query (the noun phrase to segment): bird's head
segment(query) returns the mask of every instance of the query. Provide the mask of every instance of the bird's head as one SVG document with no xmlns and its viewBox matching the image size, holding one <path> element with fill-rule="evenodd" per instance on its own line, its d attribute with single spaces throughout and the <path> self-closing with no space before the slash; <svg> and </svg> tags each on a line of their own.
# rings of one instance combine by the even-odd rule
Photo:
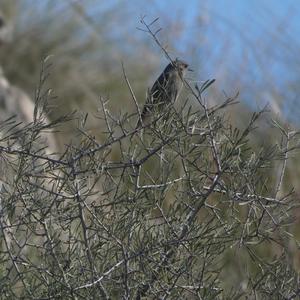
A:
<svg viewBox="0 0 300 300">
<path fill-rule="evenodd" d="M 175 60 L 170 63 L 170 67 L 174 70 L 175 69 L 182 78 L 185 75 L 186 71 L 192 71 L 189 67 L 188 63 L 187 63 L 184 61 L 177 58 Z"/>
</svg>

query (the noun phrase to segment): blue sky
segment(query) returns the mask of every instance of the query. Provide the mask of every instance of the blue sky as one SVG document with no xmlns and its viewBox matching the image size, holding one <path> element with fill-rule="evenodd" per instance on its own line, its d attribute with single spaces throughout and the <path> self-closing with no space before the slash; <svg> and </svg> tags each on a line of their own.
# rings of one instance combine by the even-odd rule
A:
<svg viewBox="0 0 300 300">
<path fill-rule="evenodd" d="M 256 109 L 269 102 L 276 108 L 284 112 L 289 119 L 298 120 L 300 116 L 300 109 L 290 103 L 299 102 L 300 83 L 300 2 L 296 0 L 191 0 L 182 1 L 170 0 L 165 1 L 153 0 L 135 0 L 131 1 L 119 0 L 112 0 L 105 2 L 98 0 L 86 0 L 77 2 L 90 8 L 91 16 L 96 19 L 101 17 L 101 13 L 105 16 L 106 12 L 111 8 L 126 16 L 121 25 L 117 24 L 110 32 L 116 35 L 116 40 L 124 35 L 140 36 L 142 44 L 145 40 L 145 34 L 136 30 L 140 16 L 146 15 L 149 21 L 159 17 L 160 19 L 157 25 L 164 29 L 160 34 L 161 40 L 173 43 L 175 47 L 174 55 L 181 57 L 193 64 L 193 68 L 197 70 L 196 76 L 202 81 L 213 77 L 217 79 L 219 89 L 231 94 L 239 90 L 241 99 Z M 42 6 L 47 3 L 59 3 L 46 0 L 37 2 Z M 174 41 L 174 33 L 178 29 L 180 34 Z M 150 47 L 159 54 L 155 45 L 150 43 Z M 60 5 L 65 5 L 67 1 Z"/>
<path fill-rule="evenodd" d="M 177 49 L 176 55 L 192 62 L 200 80 L 215 77 L 218 82 L 218 88 L 230 94 L 240 91 L 240 98 L 247 103 L 254 109 L 262 108 L 266 103 L 270 103 L 275 112 L 283 112 L 289 120 L 300 121 L 300 109 L 295 109 L 294 103 L 299 101 L 300 88 L 297 88 L 300 77 L 300 61 L 299 57 L 300 43 L 300 2 L 296 0 L 193 0 L 180 1 L 172 0 L 164 1 L 154 0 L 134 1 L 114 0 L 109 2 L 113 7 L 124 9 L 125 5 L 128 12 L 126 24 L 120 29 L 121 34 L 134 34 L 143 36 L 143 33 L 136 31 L 136 26 L 139 26 L 139 17 L 146 14 L 149 21 L 160 16 L 158 25 L 164 29 L 160 34 L 160 39 L 168 41 L 172 38 Z M 176 26 L 181 29 L 181 36 L 174 42 L 174 35 L 169 34 Z M 152 46 L 155 52 L 155 45 Z"/>
<path fill-rule="evenodd" d="M 290 91 L 289 87 L 300 81 L 300 61 L 299 57 L 300 39 L 300 2 L 293 0 L 282 1 L 260 0 L 234 0 L 200 1 L 194 0 L 190 1 L 170 1 L 160 2 L 161 10 L 171 6 L 182 12 L 182 16 L 187 23 L 186 32 L 187 37 L 195 36 L 195 32 L 203 30 L 205 43 L 199 45 L 199 56 L 203 55 L 209 57 L 202 60 L 201 66 L 207 72 L 207 76 L 216 76 L 220 73 L 219 84 L 226 90 L 230 84 L 230 89 L 237 89 L 242 92 L 241 96 L 255 108 L 258 102 L 260 107 L 273 100 L 282 103 L 276 103 L 285 113 L 288 118 L 297 121 L 300 116 L 300 110 L 291 109 L 291 103 L 299 101 L 298 89 Z M 207 19 L 202 29 L 195 25 L 195 20 L 200 15 Z M 259 90 L 259 94 L 253 94 L 251 90 Z"/>
</svg>

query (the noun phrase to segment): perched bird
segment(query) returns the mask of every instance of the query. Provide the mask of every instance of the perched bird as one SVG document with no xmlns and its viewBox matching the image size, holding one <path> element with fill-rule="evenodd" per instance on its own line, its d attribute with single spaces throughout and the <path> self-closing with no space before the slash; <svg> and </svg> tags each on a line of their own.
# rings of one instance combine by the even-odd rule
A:
<svg viewBox="0 0 300 300">
<path fill-rule="evenodd" d="M 145 121 L 147 117 L 151 116 L 155 112 L 160 112 L 164 108 L 166 108 L 169 104 L 174 103 L 177 99 L 182 88 L 183 84 L 183 79 L 185 74 L 188 69 L 188 64 L 182 60 L 176 59 L 167 65 L 167 66 L 162 73 L 155 82 L 152 87 L 147 98 L 146 102 L 144 106 L 137 124 L 136 128 L 140 127 Z"/>
</svg>

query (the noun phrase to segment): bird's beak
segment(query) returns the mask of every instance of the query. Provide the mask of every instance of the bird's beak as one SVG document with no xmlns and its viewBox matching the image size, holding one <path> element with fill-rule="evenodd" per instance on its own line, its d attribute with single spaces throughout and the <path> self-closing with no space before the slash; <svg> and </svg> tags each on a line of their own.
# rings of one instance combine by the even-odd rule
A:
<svg viewBox="0 0 300 300">
<path fill-rule="evenodd" d="M 194 70 L 190 68 L 189 68 L 186 70 L 193 72 L 194 72 Z"/>
</svg>

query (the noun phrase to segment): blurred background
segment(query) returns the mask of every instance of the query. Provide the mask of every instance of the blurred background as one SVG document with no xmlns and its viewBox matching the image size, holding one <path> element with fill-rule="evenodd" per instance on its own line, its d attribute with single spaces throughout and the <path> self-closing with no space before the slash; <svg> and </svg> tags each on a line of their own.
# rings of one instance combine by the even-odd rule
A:
<svg viewBox="0 0 300 300">
<path fill-rule="evenodd" d="M 237 1 L 220 0 L 216 3 L 209 1 L 119 1 L 110 1 L 106 2 L 95 0 L 80 1 L 70 0 L 65 1 L 1 0 L 0 8 L 11 29 L 10 40 L 0 48 L 0 61 L 6 75 L 10 81 L 24 89 L 32 98 L 38 81 L 41 61 L 46 55 L 54 55 L 51 59 L 53 66 L 49 80 L 49 84 L 57 97 L 56 103 L 60 112 L 75 108 L 95 112 L 99 96 L 108 97 L 116 110 L 127 106 L 129 111 L 133 108 L 123 76 L 121 64 L 123 62 L 131 83 L 142 104 L 146 90 L 168 62 L 148 34 L 138 30 L 141 17 L 146 16 L 146 21 L 150 22 L 159 17 L 153 28 L 163 28 L 159 35 L 161 41 L 173 57 L 180 57 L 190 62 L 194 70 L 193 80 L 201 82 L 209 78 L 217 78 L 213 102 L 223 98 L 223 93 L 231 95 L 239 91 L 241 101 L 245 109 L 256 110 L 268 103 L 271 109 L 278 117 L 298 125 L 300 112 L 298 105 L 298 86 L 300 62 L 299 55 L 299 25 L 300 9 L 296 1 Z"/>
<path fill-rule="evenodd" d="M 0 66 L 8 83 L 17 87 L 34 101 L 43 59 L 50 55 L 48 61 L 51 65 L 46 83 L 47 87 L 52 88 L 51 110 L 48 116 L 50 120 L 67 113 L 76 110 L 79 115 L 89 114 L 87 125 L 88 132 L 101 143 L 102 135 L 101 131 L 102 127 L 100 97 L 109 101 L 108 106 L 115 115 L 131 114 L 137 111 L 125 81 L 122 69 L 122 63 L 141 108 L 145 100 L 146 91 L 153 83 L 168 62 L 166 58 L 151 36 L 138 28 L 142 28 L 141 17 L 150 24 L 154 19 L 159 18 L 153 25 L 153 30 L 163 29 L 158 33 L 159 40 L 173 58 L 179 57 L 190 63 L 193 72 L 188 79 L 193 85 L 215 77 L 216 82 L 206 93 L 208 105 L 214 105 L 239 92 L 239 104 L 233 107 L 227 112 L 229 121 L 239 127 L 244 127 L 251 117 L 252 112 L 259 110 L 268 105 L 269 111 L 253 137 L 254 148 L 277 143 L 278 131 L 272 127 L 270 120 L 274 119 L 284 126 L 297 131 L 300 123 L 299 93 L 300 89 L 300 5 L 298 1 L 287 0 L 283 1 L 259 0 L 246 1 L 234 0 L 221 0 L 215 1 L 205 0 L 173 1 L 145 0 L 122 1 L 78 0 L 1 0 L 0 7 L 4 19 L 5 37 L 0 44 Z M 286 194 L 293 186 L 298 196 L 300 192 L 299 175 L 299 152 L 294 152 L 290 158 L 284 183 Z M 79 135 L 76 129 L 77 125 L 75 120 L 68 123 L 56 133 L 58 147 L 62 149 L 71 142 L 76 142 Z M 291 245 L 294 263 L 300 270 L 300 254 L 295 245 Z M 300 212 L 295 211 L 294 235 L 300 237 L 299 226 Z M 270 172 L 270 182 L 279 175 Z M 20 102 L 18 107 L 22 110 L 25 102 Z M 16 108 L 16 114 L 21 112 Z"/>
<path fill-rule="evenodd" d="M 8 29 L 7 39 L 0 45 L 0 63 L 7 81 L 25 91 L 33 100 L 38 83 L 42 60 L 50 54 L 51 71 L 46 85 L 53 90 L 52 94 L 50 119 L 71 111 L 76 110 L 81 114 L 87 113 L 92 117 L 88 119 L 88 128 L 91 134 L 101 141 L 101 121 L 98 117 L 100 106 L 99 97 L 109 100 L 109 107 L 117 115 L 125 112 L 132 113 L 136 110 L 125 81 L 122 69 L 123 62 L 129 80 L 141 106 L 144 104 L 146 92 L 166 65 L 167 60 L 161 50 L 148 34 L 138 29 L 142 16 L 149 23 L 159 17 L 152 30 L 162 28 L 158 35 L 162 44 L 174 58 L 179 57 L 190 63 L 195 72 L 188 78 L 191 83 L 200 83 L 212 78 L 217 80 L 207 95 L 208 103 L 212 105 L 225 99 L 225 95 L 232 96 L 239 92 L 240 104 L 232 108 L 230 112 L 231 121 L 240 126 L 250 118 L 250 113 L 268 105 L 270 113 L 254 138 L 258 145 L 262 143 L 271 143 L 276 134 L 273 132 L 269 120 L 273 118 L 296 129 L 299 125 L 300 110 L 298 102 L 300 58 L 299 60 L 300 37 L 299 33 L 300 7 L 298 2 L 290 0 L 284 1 L 258 0 L 248 1 L 228 0 L 210 1 L 206 0 L 176 1 L 121 1 L 113 0 L 104 2 L 99 0 L 78 1 L 74 0 L 59 1 L 47 0 L 1 0 L 0 7 Z M 76 137 L 75 122 L 70 122 L 57 136 L 59 147 L 63 147 Z M 289 181 L 297 185 L 298 171 L 295 167 Z M 266 136 L 266 127 L 270 130 Z"/>
</svg>

